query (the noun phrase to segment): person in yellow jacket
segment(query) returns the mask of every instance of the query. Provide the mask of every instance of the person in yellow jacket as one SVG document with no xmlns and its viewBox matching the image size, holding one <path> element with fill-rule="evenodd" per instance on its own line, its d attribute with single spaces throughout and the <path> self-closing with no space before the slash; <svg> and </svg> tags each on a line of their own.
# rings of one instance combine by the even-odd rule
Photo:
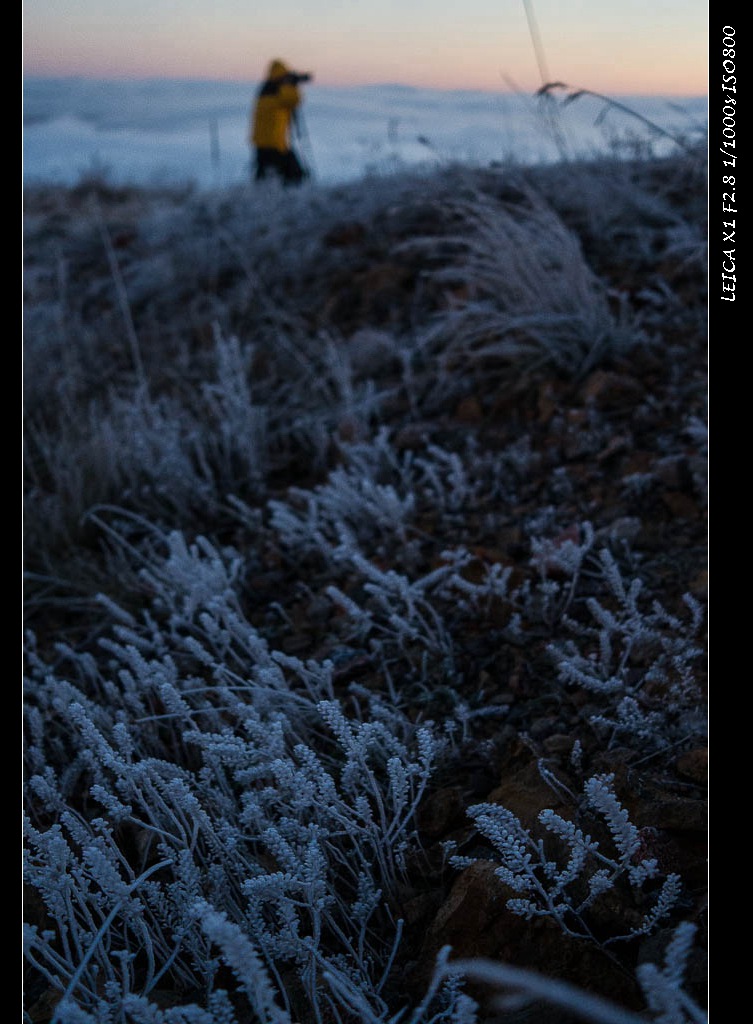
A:
<svg viewBox="0 0 753 1024">
<path fill-rule="evenodd" d="M 262 180 L 271 173 L 279 176 L 285 185 L 301 183 L 308 174 L 292 146 L 292 133 L 297 111 L 302 101 L 299 84 L 311 80 L 311 74 L 292 71 L 283 61 L 276 59 L 270 63 L 265 80 L 258 90 L 250 124 L 249 141 L 255 149 L 255 180 Z"/>
</svg>

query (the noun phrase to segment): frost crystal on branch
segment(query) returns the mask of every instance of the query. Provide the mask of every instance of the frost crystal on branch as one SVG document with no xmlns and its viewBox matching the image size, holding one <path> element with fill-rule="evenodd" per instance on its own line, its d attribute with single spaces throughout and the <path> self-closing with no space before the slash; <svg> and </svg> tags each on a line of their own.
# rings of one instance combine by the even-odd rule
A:
<svg viewBox="0 0 753 1024">
<path fill-rule="evenodd" d="M 507 906 L 515 913 L 528 918 L 546 916 L 553 918 L 567 935 L 596 942 L 589 921 L 589 910 L 602 895 L 616 887 L 629 889 L 643 902 L 645 884 L 659 876 L 656 860 L 638 858 L 641 837 L 614 793 L 612 775 L 593 776 L 584 785 L 584 810 L 603 819 L 614 849 L 610 854 L 599 841 L 549 808 L 540 812 L 539 821 L 544 830 L 543 838 L 535 838 L 511 811 L 500 805 L 487 803 L 471 806 L 468 811 L 478 830 L 490 843 L 500 863 L 495 874 L 519 896 L 508 899 Z M 680 877 L 670 873 L 650 898 L 653 904 L 640 923 L 624 934 L 604 940 L 605 945 L 650 932 L 674 910 L 681 894 Z M 452 857 L 450 862 L 457 867 L 465 867 L 472 863 L 468 858 Z M 548 852 L 547 834 L 555 839 L 554 856 Z"/>
</svg>

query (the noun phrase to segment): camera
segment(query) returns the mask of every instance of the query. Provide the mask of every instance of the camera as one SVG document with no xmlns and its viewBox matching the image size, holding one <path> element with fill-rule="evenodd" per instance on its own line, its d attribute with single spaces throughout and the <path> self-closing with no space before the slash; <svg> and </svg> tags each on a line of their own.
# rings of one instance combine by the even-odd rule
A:
<svg viewBox="0 0 753 1024">
<path fill-rule="evenodd" d="M 308 82 L 312 80 L 313 76 L 311 73 L 305 73 L 291 72 L 285 76 L 285 80 L 291 84 L 296 85 Z"/>
</svg>

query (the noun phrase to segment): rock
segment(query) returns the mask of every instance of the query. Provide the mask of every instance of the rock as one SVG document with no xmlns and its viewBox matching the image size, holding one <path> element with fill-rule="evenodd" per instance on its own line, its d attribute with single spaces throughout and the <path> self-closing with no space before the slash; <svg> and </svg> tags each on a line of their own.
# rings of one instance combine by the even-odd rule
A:
<svg viewBox="0 0 753 1024">
<path fill-rule="evenodd" d="M 553 919 L 540 918 L 529 921 L 507 909 L 507 900 L 514 894 L 497 878 L 493 862 L 479 860 L 460 874 L 427 930 L 412 981 L 418 990 L 423 990 L 433 970 L 437 954 L 442 947 L 451 945 L 453 958 L 484 957 L 542 972 L 542 964 L 548 976 L 562 979 L 593 991 L 599 991 L 620 1002 L 626 1002 L 632 994 L 630 982 L 603 955 L 600 949 L 567 939 Z M 534 1016 L 524 1016 L 528 1024 L 563 1024 L 571 1019 L 552 1007 L 538 1007 Z M 468 992 L 478 1001 L 493 994 L 474 985 Z"/>
<path fill-rule="evenodd" d="M 436 891 L 432 891 L 419 894 L 406 901 L 401 908 L 401 914 L 408 926 L 412 926 L 425 919 L 437 910 L 438 895 Z"/>
<path fill-rule="evenodd" d="M 662 493 L 661 498 L 663 502 L 670 511 L 676 518 L 687 519 L 696 519 L 701 513 L 701 509 L 697 501 L 683 492 L 677 491 L 669 490 Z"/>
<path fill-rule="evenodd" d="M 689 586 L 689 589 L 692 595 L 701 600 L 705 601 L 708 596 L 708 570 L 703 570 L 694 577 Z"/>
<path fill-rule="evenodd" d="M 653 474 L 653 467 L 655 463 L 655 456 L 652 452 L 641 450 L 636 450 L 626 455 L 621 465 L 621 476 L 626 477 L 637 475 Z"/>
<path fill-rule="evenodd" d="M 354 372 L 359 376 L 372 376 L 389 369 L 396 358 L 396 345 L 394 337 L 387 332 L 369 328 L 363 328 L 351 335 L 347 343 L 347 350 Z"/>
<path fill-rule="evenodd" d="M 635 804 L 632 814 L 633 823 L 639 827 L 652 826 L 663 830 L 681 832 L 705 832 L 708 827 L 708 808 L 705 800 L 689 797 L 685 797 L 657 787 L 651 787 L 651 791 L 646 794 L 645 798 Z"/>
<path fill-rule="evenodd" d="M 561 728 L 561 724 L 554 715 L 536 717 L 532 723 L 529 729 L 528 733 L 533 739 L 541 741 L 546 737 L 557 731 Z"/>
<path fill-rule="evenodd" d="M 615 456 L 629 451 L 632 444 L 632 438 L 628 435 L 619 435 L 610 439 L 606 447 L 599 452 L 596 457 L 597 463 L 601 464 Z"/>
<path fill-rule="evenodd" d="M 446 787 L 432 792 L 422 803 L 417 814 L 417 825 L 420 832 L 429 839 L 438 838 L 463 822 L 464 805 L 461 787 Z"/>
<path fill-rule="evenodd" d="M 54 1018 L 56 1008 L 62 998 L 61 992 L 51 987 L 49 987 L 35 1000 L 28 1010 L 28 1016 L 25 1018 L 32 1024 L 46 1024 Z"/>
<path fill-rule="evenodd" d="M 487 798 L 488 802 L 500 804 L 514 813 L 525 827 L 530 829 L 536 825 L 540 811 L 547 808 L 560 812 L 567 818 L 567 808 L 561 798 L 543 779 L 535 762 L 532 762 L 502 780 L 499 786 L 490 792 Z"/>
<path fill-rule="evenodd" d="M 327 246 L 338 248 L 351 246 L 361 242 L 366 237 L 366 228 L 363 223 L 356 221 L 344 222 L 333 225 L 324 236 L 324 241 Z"/>
<path fill-rule="evenodd" d="M 581 393 L 583 400 L 592 403 L 599 408 L 609 408 L 635 404 L 641 400 L 645 392 L 642 383 L 631 376 L 603 370 L 596 370 L 588 378 L 584 384 Z"/>
<path fill-rule="evenodd" d="M 540 386 L 537 399 L 538 422 L 542 425 L 547 425 L 550 421 L 559 407 L 559 401 L 556 393 L 557 389 L 555 381 L 547 380 Z"/>
<path fill-rule="evenodd" d="M 570 753 L 573 747 L 574 739 L 572 734 L 556 733 L 543 740 L 543 746 L 546 752 L 553 755 L 565 755 Z"/>
<path fill-rule="evenodd" d="M 679 774 L 701 785 L 706 785 L 708 781 L 708 752 L 707 748 L 698 748 L 680 755 L 674 763 Z"/>
<path fill-rule="evenodd" d="M 455 881 L 450 892 L 427 931 L 424 947 L 425 951 L 437 950 L 446 944 L 452 945 L 455 956 L 485 956 L 494 955 L 498 942 L 495 925 L 503 914 L 508 917 L 510 912 L 506 910 L 506 900 L 512 895 L 495 874 L 496 865 L 492 861 L 478 860 L 461 872 Z"/>
<path fill-rule="evenodd" d="M 468 423 L 477 423 L 481 421 L 483 417 L 483 409 L 478 399 L 474 396 L 468 396 L 460 401 L 456 407 L 455 412 L 455 417 L 459 422 Z"/>
<path fill-rule="evenodd" d="M 292 656 L 296 656 L 302 654 L 311 648 L 312 640 L 310 635 L 304 632 L 296 632 L 291 635 L 282 638 L 280 642 L 280 648 L 284 653 Z"/>
<path fill-rule="evenodd" d="M 673 490 L 680 490 L 685 489 L 689 473 L 686 459 L 681 455 L 675 455 L 662 458 L 653 465 L 653 475 L 663 483 L 666 488 Z"/>
<path fill-rule="evenodd" d="M 350 444 L 364 439 L 365 435 L 365 425 L 355 416 L 345 416 L 338 424 L 336 430 L 336 436 L 341 441 Z"/>
</svg>

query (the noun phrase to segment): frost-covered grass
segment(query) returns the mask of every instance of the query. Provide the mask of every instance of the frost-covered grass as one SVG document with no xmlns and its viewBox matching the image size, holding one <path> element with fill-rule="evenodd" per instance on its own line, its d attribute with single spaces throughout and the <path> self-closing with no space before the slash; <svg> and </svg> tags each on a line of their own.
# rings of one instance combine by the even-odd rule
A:
<svg viewBox="0 0 753 1024">
<path fill-rule="evenodd" d="M 329 189 L 144 193 L 92 183 L 72 191 L 36 189 L 26 197 L 25 472 L 26 651 L 25 834 L 27 1017 L 29 1021 L 166 1024 L 480 1022 L 497 1012 L 474 983 L 496 984 L 596 1021 L 701 1022 L 698 975 L 687 993 L 685 967 L 700 926 L 696 883 L 645 849 L 647 828 L 631 821 L 628 775 L 608 771 L 610 763 L 669 766 L 671 756 L 705 746 L 703 602 L 695 582 L 704 560 L 693 510 L 704 505 L 703 296 L 687 297 L 701 269 L 704 156 L 527 170 L 446 168 L 428 179 L 407 173 Z M 421 954 L 410 899 L 443 894 L 462 869 L 480 859 L 496 859 L 511 913 L 557 923 L 563 941 L 593 945 L 633 988 L 629 1008 L 598 998 L 585 978 L 575 988 L 511 964 L 452 966 L 463 950 L 442 949 L 432 983 L 415 991 L 409 966 Z M 531 829 L 487 790 L 463 796 L 464 831 L 436 840 L 419 825 L 426 800 L 475 757 L 493 763 L 519 742 L 530 745 L 544 783 L 569 801 L 569 812 L 543 805 Z M 668 479 L 684 523 L 687 562 L 665 583 L 650 520 Z M 573 729 L 567 758 L 553 765 L 527 730 L 545 737 Z M 542 700 L 561 716 L 546 734 L 539 720 Z M 651 961 L 639 943 L 657 940 Z M 630 465 L 631 444 L 647 456 Z"/>
</svg>

